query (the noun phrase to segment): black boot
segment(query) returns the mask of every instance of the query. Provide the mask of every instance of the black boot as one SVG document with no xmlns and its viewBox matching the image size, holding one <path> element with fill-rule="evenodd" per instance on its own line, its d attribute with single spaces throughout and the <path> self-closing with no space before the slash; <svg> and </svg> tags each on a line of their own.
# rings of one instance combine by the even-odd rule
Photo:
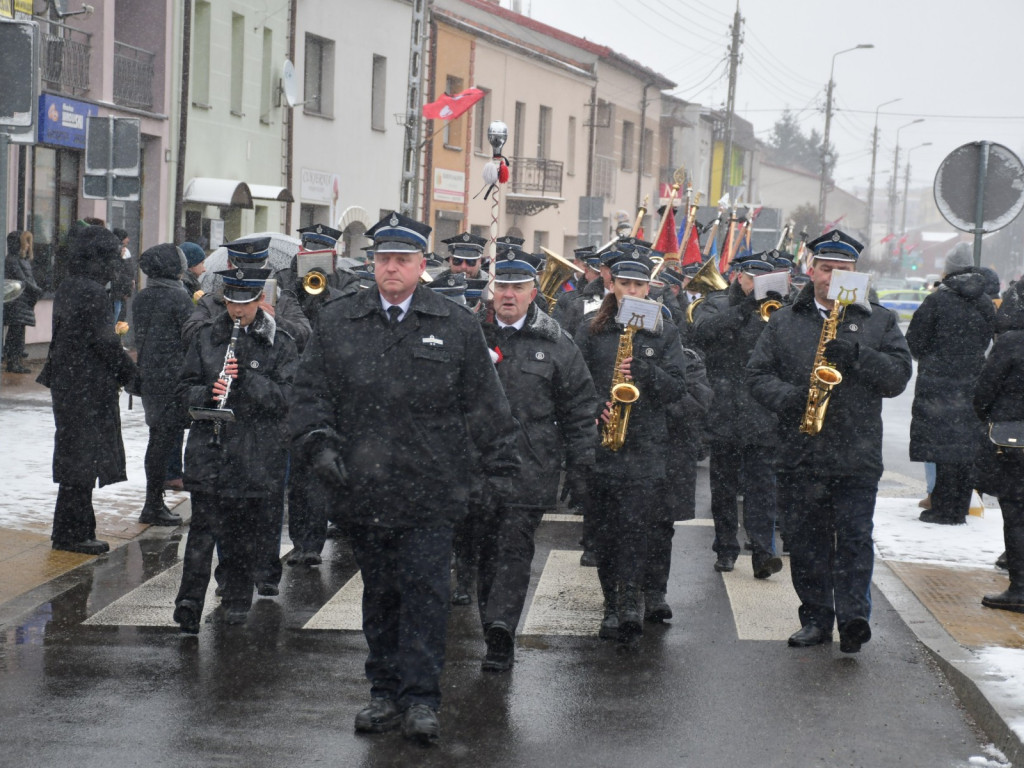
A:
<svg viewBox="0 0 1024 768">
<path fill-rule="evenodd" d="M 615 590 L 602 584 L 602 590 L 604 595 L 603 618 L 600 626 L 599 635 L 600 639 L 616 639 L 618 635 L 619 621 L 616 606 Z"/>
<path fill-rule="evenodd" d="M 618 617 L 618 641 L 623 642 L 629 642 L 643 633 L 643 599 L 640 587 L 634 584 L 620 584 L 617 589 L 616 600 L 616 606 Z"/>
<path fill-rule="evenodd" d="M 456 582 L 451 594 L 451 604 L 460 606 L 471 604 L 471 593 L 472 583 L 471 568 L 467 560 L 456 555 L 454 559 L 454 566 Z"/>
<path fill-rule="evenodd" d="M 148 490 L 146 502 L 140 516 L 139 523 L 160 526 L 177 526 L 182 524 L 182 518 L 170 510 L 163 502 L 163 492 L 162 487 L 158 490 Z"/>
<path fill-rule="evenodd" d="M 1016 587 L 1011 583 L 1011 587 L 1001 593 L 995 594 L 985 595 L 981 601 L 983 606 L 991 608 L 1024 613 L 1024 588 Z"/>
<path fill-rule="evenodd" d="M 644 620 L 650 623 L 661 623 L 673 617 L 671 608 L 667 602 L 665 593 L 658 591 L 646 591 L 644 595 Z"/>
</svg>

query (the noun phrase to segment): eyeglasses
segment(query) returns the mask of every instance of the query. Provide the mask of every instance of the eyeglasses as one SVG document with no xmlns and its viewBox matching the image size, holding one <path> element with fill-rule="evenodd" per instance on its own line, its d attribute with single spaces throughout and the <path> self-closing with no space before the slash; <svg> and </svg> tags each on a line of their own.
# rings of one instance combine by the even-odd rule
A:
<svg viewBox="0 0 1024 768">
<path fill-rule="evenodd" d="M 450 263 L 454 266 L 469 265 L 477 263 L 480 259 L 472 258 L 468 258 L 450 257 Z"/>
</svg>

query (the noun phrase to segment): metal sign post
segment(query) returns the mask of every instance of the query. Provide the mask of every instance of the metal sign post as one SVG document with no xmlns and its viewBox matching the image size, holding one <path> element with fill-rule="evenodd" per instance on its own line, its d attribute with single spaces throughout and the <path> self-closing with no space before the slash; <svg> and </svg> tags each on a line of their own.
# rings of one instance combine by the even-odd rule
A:
<svg viewBox="0 0 1024 768">
<path fill-rule="evenodd" d="M 85 174 L 83 178 L 83 197 L 91 199 L 103 199 L 107 200 L 109 218 L 112 201 L 139 201 L 141 187 L 140 172 L 140 132 L 141 124 L 139 119 L 98 116 L 89 116 L 86 120 Z"/>
<path fill-rule="evenodd" d="M 1018 157 L 1005 146 L 986 141 L 978 141 L 958 147 L 945 158 L 937 171 L 934 183 L 934 197 L 940 213 L 953 227 L 974 234 L 974 266 L 981 267 L 982 235 L 996 231 L 1011 223 L 1024 208 L 1024 165 Z"/>
</svg>

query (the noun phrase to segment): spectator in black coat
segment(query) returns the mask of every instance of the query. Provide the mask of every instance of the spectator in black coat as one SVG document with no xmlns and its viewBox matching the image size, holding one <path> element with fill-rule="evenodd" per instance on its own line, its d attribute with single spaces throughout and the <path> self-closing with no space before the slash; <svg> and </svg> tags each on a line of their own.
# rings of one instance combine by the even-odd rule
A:
<svg viewBox="0 0 1024 768">
<path fill-rule="evenodd" d="M 126 230 L 119 228 L 111 230 L 121 243 L 119 262 L 110 283 L 110 294 L 113 307 L 113 322 L 116 323 L 125 319 L 128 300 L 130 300 L 136 284 L 136 271 L 135 262 L 128 247 L 129 241 L 129 235 Z"/>
<path fill-rule="evenodd" d="M 179 525 L 182 519 L 168 510 L 162 501 L 168 463 L 187 426 L 186 413 L 176 393 L 177 382 L 185 352 L 181 329 L 194 307 L 180 280 L 185 268 L 184 254 L 171 243 L 164 243 L 146 250 L 140 257 L 141 269 L 148 277 L 146 287 L 135 296 L 132 307 L 135 324 L 137 359 L 141 380 L 141 395 L 149 432 L 145 463 L 147 482 L 146 501 L 139 521 L 143 523 L 158 525 Z"/>
<path fill-rule="evenodd" d="M 69 240 L 68 275 L 56 292 L 53 311 L 53 331 L 48 360 L 38 380 L 50 387 L 55 426 L 53 480 L 60 485 L 55 507 L 52 537 L 54 549 L 98 555 L 109 550 L 108 543 L 95 539 L 95 517 L 92 505 L 92 490 L 97 482 L 102 486 L 127 480 L 119 407 L 119 389 L 135 379 L 136 368 L 110 323 L 110 306 L 105 284 L 110 281 L 120 259 L 120 243 L 111 232 L 97 225 L 82 226 Z"/>
<path fill-rule="evenodd" d="M 5 278 L 20 281 L 23 289 L 20 296 L 3 307 L 3 323 L 7 328 L 4 346 L 5 371 L 12 373 L 24 374 L 30 372 L 29 368 L 23 364 L 23 355 L 25 348 L 25 328 L 29 326 L 34 327 L 36 323 L 34 308 L 43 291 L 35 281 L 32 268 L 33 250 L 33 237 L 30 231 L 13 231 L 7 235 L 7 253 L 5 263 Z"/>
<path fill-rule="evenodd" d="M 928 295 L 913 315 L 906 336 L 911 353 L 919 360 L 910 433 L 910 458 L 914 461 L 930 461 L 936 463 L 936 481 L 931 497 L 931 508 L 920 514 L 922 522 L 945 524 L 963 524 L 969 509 L 973 483 L 973 470 L 979 425 L 972 404 L 975 384 L 995 329 L 995 307 L 986 292 L 986 276 L 974 268 L 970 245 L 962 242 L 947 254 L 944 277 L 938 289 Z"/>
</svg>

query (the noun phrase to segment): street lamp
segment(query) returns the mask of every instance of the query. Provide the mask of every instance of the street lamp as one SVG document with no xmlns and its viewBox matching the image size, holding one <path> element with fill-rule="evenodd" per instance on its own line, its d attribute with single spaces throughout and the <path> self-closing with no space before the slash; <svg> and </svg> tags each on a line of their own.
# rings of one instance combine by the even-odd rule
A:
<svg viewBox="0 0 1024 768">
<path fill-rule="evenodd" d="M 905 169 L 905 179 L 903 195 L 903 202 L 901 228 L 901 235 L 906 236 L 906 230 L 907 204 L 908 199 L 909 183 L 911 169 L 910 160 L 911 153 L 916 149 L 924 147 L 931 146 L 933 142 L 924 142 L 907 150 Z"/>
<path fill-rule="evenodd" d="M 888 234 L 893 234 L 895 230 L 896 220 L 897 186 L 898 180 L 899 144 L 899 133 L 905 128 L 918 123 L 924 122 L 924 118 L 918 118 L 899 127 L 896 132 L 896 144 L 894 154 L 894 164 L 890 187 L 890 191 L 888 225 Z M 891 261 L 893 253 L 893 239 L 889 239 L 888 255 Z"/>
<path fill-rule="evenodd" d="M 827 190 L 829 145 L 834 83 L 834 69 L 836 57 L 844 53 L 860 49 L 869 49 L 874 48 L 874 44 L 859 44 L 853 47 L 836 52 L 832 57 L 829 80 L 827 87 L 826 112 L 821 163 L 821 174 L 819 190 L 818 213 L 819 226 L 824 227 Z"/>
<path fill-rule="evenodd" d="M 866 230 L 869 247 L 872 240 L 872 232 L 875 195 L 876 162 L 878 145 L 878 122 L 879 112 L 882 107 L 889 105 L 901 100 L 901 97 L 883 103 L 876 107 L 872 144 L 872 161 L 868 195 L 867 215 Z"/>
</svg>

